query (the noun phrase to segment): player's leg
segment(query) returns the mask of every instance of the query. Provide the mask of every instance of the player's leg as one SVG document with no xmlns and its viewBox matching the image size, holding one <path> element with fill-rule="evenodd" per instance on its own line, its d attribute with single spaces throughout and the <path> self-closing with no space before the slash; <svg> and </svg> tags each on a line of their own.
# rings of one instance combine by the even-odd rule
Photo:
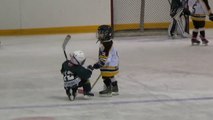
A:
<svg viewBox="0 0 213 120">
<path fill-rule="evenodd" d="M 200 32 L 200 37 L 202 41 L 202 42 L 204 45 L 208 45 L 209 41 L 205 38 L 205 30 L 201 31 Z"/>
<path fill-rule="evenodd" d="M 193 29 L 191 41 L 192 45 L 199 45 L 200 43 L 201 42 L 197 39 L 199 28 L 199 21 L 192 20 L 194 27 L 194 31 Z"/>
<path fill-rule="evenodd" d="M 168 36 L 172 38 L 173 40 L 176 36 L 175 32 L 176 30 L 176 28 L 177 22 L 173 17 L 173 19 L 169 26 L 168 31 Z"/>
<path fill-rule="evenodd" d="M 189 15 L 185 14 L 183 15 L 185 23 L 184 28 L 184 32 L 188 33 L 190 35 L 189 27 L 190 27 L 189 21 L 190 23 L 189 19 Z"/>
<path fill-rule="evenodd" d="M 94 96 L 94 93 L 91 92 L 91 88 L 92 90 L 91 85 L 89 80 L 82 80 L 79 85 L 79 87 L 82 86 L 83 88 L 83 92 L 85 97 L 90 97 Z"/>
<path fill-rule="evenodd" d="M 106 87 L 105 86 L 104 90 L 100 91 L 99 94 L 101 96 L 112 96 L 112 90 L 111 81 L 110 77 L 102 77 L 103 79 L 103 81 Z"/>
<path fill-rule="evenodd" d="M 202 41 L 203 44 L 206 45 L 207 45 L 209 41 L 206 39 L 205 34 L 205 27 L 204 29 L 205 25 L 205 21 L 200 21 L 200 30 L 199 28 L 200 33 L 200 37 Z"/>
<path fill-rule="evenodd" d="M 72 93 L 70 98 L 72 99 L 70 100 L 75 100 L 77 93 L 77 91 L 78 87 L 76 86 L 71 89 L 73 91 L 69 91 Z"/>
<path fill-rule="evenodd" d="M 180 18 L 180 16 L 183 10 L 182 8 L 180 9 L 175 9 L 170 11 L 172 11 L 170 15 L 172 17 L 172 21 L 170 25 L 169 24 L 168 32 L 168 36 L 174 39 L 176 36 L 176 34 L 175 34 L 177 31 L 177 25 L 178 27 L 177 20 L 181 19 Z"/>
<path fill-rule="evenodd" d="M 119 91 L 117 79 L 116 81 L 115 77 L 112 77 L 111 79 L 112 91 L 112 95 L 119 95 Z"/>
<path fill-rule="evenodd" d="M 65 90 L 68 97 L 70 101 L 73 101 L 75 98 L 76 97 L 76 94 L 74 94 L 73 94 L 73 90 L 69 87 L 64 87 Z M 73 95 L 74 95 L 75 95 L 74 97 Z"/>
<path fill-rule="evenodd" d="M 178 30 L 177 28 L 179 34 L 184 38 L 186 38 L 190 37 L 189 32 L 188 34 L 185 30 L 186 25 L 187 25 L 185 16 L 182 14 L 177 18 L 176 17 L 177 24 L 178 28 L 177 26 Z"/>
</svg>

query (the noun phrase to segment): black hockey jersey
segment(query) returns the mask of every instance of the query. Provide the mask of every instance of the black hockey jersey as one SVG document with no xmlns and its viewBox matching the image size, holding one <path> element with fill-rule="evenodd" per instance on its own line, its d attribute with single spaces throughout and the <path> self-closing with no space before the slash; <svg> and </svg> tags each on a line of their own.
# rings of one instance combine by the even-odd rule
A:
<svg viewBox="0 0 213 120">
<path fill-rule="evenodd" d="M 77 85 L 78 87 L 79 82 L 84 81 L 86 81 L 91 77 L 92 73 L 90 70 L 85 68 L 85 67 L 78 65 L 73 65 L 72 62 L 71 64 L 69 60 L 65 61 L 62 65 L 61 72 L 62 73 L 64 77 L 63 77 L 65 84 L 64 82 L 64 87 L 71 87 Z"/>
</svg>

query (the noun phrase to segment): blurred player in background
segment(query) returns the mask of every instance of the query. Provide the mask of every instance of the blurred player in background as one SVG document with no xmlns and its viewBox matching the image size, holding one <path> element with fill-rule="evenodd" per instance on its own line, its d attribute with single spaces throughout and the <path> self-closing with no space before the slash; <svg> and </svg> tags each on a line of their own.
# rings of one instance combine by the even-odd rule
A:
<svg viewBox="0 0 213 120">
<path fill-rule="evenodd" d="M 172 21 L 168 29 L 168 33 L 169 37 L 171 37 L 173 39 L 177 37 L 179 35 L 184 38 L 190 37 L 189 32 L 189 17 L 188 17 L 190 13 L 188 9 L 187 0 L 172 0 L 170 3 L 171 7 L 170 8 L 170 15 L 172 19 Z"/>
<path fill-rule="evenodd" d="M 199 45 L 200 43 L 200 42 L 197 38 L 199 32 L 200 34 L 200 36 L 198 36 L 202 39 L 201 40 L 204 45 L 207 45 L 209 41 L 206 39 L 205 32 L 205 24 L 206 16 L 209 16 L 209 18 L 212 22 L 213 20 L 213 15 L 211 9 L 209 5 L 208 0 L 189 0 L 188 3 L 191 13 L 191 18 L 193 23 L 194 29 L 192 33 L 192 36 L 191 41 L 192 45 L 196 44 Z"/>
</svg>

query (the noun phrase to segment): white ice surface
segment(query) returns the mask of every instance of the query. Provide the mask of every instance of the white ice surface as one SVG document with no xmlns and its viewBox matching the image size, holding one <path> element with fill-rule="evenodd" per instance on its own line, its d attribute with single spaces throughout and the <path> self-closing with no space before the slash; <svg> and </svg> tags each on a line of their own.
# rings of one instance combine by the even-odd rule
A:
<svg viewBox="0 0 213 120">
<path fill-rule="evenodd" d="M 209 46 L 191 46 L 190 39 L 179 39 L 171 40 L 164 36 L 135 37 L 117 38 L 114 40 L 115 46 L 118 49 L 120 57 L 120 74 L 115 78 L 119 81 L 120 95 L 111 97 L 99 97 L 97 92 L 103 88 L 103 80 L 99 80 L 93 90 L 95 97 L 86 101 L 82 95 L 78 95 L 75 101 L 69 101 L 63 88 L 63 81 L 60 73 L 61 63 L 65 60 L 61 46 L 65 35 L 24 36 L 0 37 L 1 44 L 0 47 L 0 120 L 212 120 L 213 116 L 213 30 L 206 30 L 207 37 L 210 41 Z M 72 36 L 72 40 L 68 43 L 67 52 L 75 50 L 83 50 L 87 57 L 86 65 L 95 63 L 97 59 L 98 49 L 98 44 L 96 44 L 95 34 L 77 34 Z M 99 74 L 99 70 L 94 70 L 91 80 L 92 84 Z"/>
</svg>

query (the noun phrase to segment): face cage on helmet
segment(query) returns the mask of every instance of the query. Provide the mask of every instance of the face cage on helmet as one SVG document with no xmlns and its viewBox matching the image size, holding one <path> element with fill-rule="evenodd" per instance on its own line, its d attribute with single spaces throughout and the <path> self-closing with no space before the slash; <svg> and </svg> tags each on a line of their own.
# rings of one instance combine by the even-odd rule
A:
<svg viewBox="0 0 213 120">
<path fill-rule="evenodd" d="M 108 32 L 110 31 L 106 31 L 100 30 L 96 32 L 96 38 L 98 39 L 97 43 L 98 41 L 103 42 L 107 42 L 111 41 L 111 33 Z"/>
<path fill-rule="evenodd" d="M 85 59 L 80 63 L 73 55 L 74 60 L 76 61 L 78 65 L 83 65 L 85 63 L 86 59 Z"/>
</svg>

